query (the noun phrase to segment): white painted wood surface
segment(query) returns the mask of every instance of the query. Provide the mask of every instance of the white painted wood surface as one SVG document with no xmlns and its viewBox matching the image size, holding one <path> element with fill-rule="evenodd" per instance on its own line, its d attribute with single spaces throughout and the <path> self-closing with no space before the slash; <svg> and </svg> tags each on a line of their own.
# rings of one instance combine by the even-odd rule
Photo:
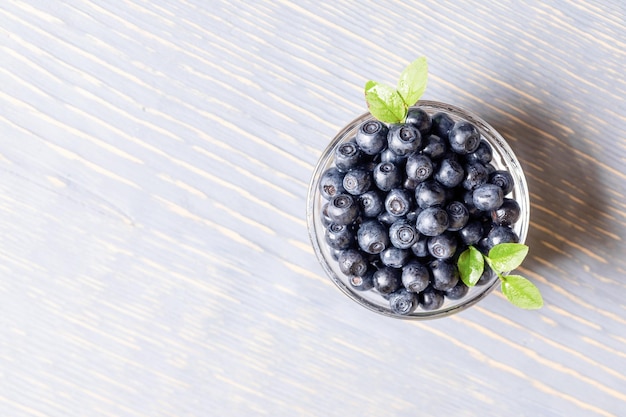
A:
<svg viewBox="0 0 626 417">
<path fill-rule="evenodd" d="M 0 12 L 0 417 L 136 416 L 626 416 L 626 168 L 626 7 L 624 1 L 396 1 L 78 0 L 2 0 Z M 368 78 L 392 82 L 405 64 L 421 54 L 429 58 L 431 76 L 425 97 L 469 107 L 500 130 L 519 156 L 528 177 L 532 204 L 529 258 L 521 271 L 539 285 L 547 305 L 536 313 L 512 308 L 497 291 L 470 310 L 440 321 L 408 322 L 381 317 L 352 303 L 324 277 L 309 245 L 305 223 L 305 192 L 315 162 L 335 131 L 364 111 L 362 87 Z"/>
</svg>

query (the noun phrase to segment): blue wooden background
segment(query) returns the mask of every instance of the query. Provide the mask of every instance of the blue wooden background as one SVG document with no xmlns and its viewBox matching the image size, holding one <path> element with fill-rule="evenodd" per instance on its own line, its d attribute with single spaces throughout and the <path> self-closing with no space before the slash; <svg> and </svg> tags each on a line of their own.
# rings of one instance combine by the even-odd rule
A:
<svg viewBox="0 0 626 417">
<path fill-rule="evenodd" d="M 81 0 L 3 0 L 0 5 L 0 413 L 1 417 L 379 416 L 623 416 L 626 409 L 626 169 L 626 7 L 624 1 L 393 1 Z M 393 83 L 403 66 L 421 54 L 429 58 L 430 76 L 425 98 L 457 104 L 478 113 L 506 137 L 524 166 L 531 194 L 530 256 L 520 271 L 540 287 L 546 306 L 532 313 L 514 308 L 497 291 L 470 310 L 439 321 L 409 322 L 382 317 L 353 304 L 324 276 L 308 241 L 305 218 L 306 191 L 315 162 L 337 130 L 365 110 L 362 89 L 368 78 Z"/>
</svg>

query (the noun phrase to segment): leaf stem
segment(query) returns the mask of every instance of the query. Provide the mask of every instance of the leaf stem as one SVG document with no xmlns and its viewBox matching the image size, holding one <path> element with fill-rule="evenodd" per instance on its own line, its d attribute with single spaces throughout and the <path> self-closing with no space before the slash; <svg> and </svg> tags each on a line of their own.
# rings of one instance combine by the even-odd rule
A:
<svg viewBox="0 0 626 417">
<path fill-rule="evenodd" d="M 481 254 L 483 257 L 485 261 L 491 269 L 495 271 L 496 273 L 498 272 L 494 270 L 493 265 L 490 258 L 486 255 L 481 252 Z"/>
<path fill-rule="evenodd" d="M 503 281 L 506 281 L 506 277 L 500 271 L 495 268 L 494 268 L 492 260 L 486 255 L 481 253 L 484 259 L 489 266 L 492 270 L 494 272 L 495 272 L 499 279 Z"/>
</svg>

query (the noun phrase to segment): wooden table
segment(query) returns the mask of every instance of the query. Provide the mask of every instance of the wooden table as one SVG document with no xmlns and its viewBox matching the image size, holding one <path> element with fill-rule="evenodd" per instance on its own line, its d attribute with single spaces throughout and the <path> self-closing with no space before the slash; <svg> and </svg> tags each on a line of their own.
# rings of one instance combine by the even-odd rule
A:
<svg viewBox="0 0 626 417">
<path fill-rule="evenodd" d="M 5 0 L 0 5 L 0 211 L 0 415 L 9 417 L 140 416 L 626 416 L 626 169 L 626 8 L 623 1 L 371 1 L 65 0 L 61 1 Z M 524 311 L 511 306 L 497 290 L 472 309 L 438 321 L 393 320 L 371 312 L 348 300 L 324 274 L 310 246 L 305 219 L 306 192 L 315 163 L 337 130 L 365 110 L 362 89 L 368 78 L 393 83 L 403 67 L 419 55 L 428 56 L 431 78 L 424 98 L 457 104 L 478 113 L 505 136 L 523 164 L 531 194 L 530 254 L 520 271 L 539 286 L 546 303 L 540 311 Z"/>
</svg>

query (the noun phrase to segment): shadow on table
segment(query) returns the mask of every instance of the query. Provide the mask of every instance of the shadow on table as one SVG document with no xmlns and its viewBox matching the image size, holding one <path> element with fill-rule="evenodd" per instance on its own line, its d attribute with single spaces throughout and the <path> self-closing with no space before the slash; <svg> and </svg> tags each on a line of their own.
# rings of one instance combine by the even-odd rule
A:
<svg viewBox="0 0 626 417">
<path fill-rule="evenodd" d="M 518 119 L 496 117 L 489 122 L 508 140 L 524 170 L 528 183 L 531 202 L 531 224 L 526 242 L 531 248 L 542 248 L 538 256 L 543 260 L 552 263 L 562 256 L 571 256 L 572 245 L 587 254 L 594 253 L 603 253 L 608 239 L 606 232 L 610 233 L 609 214 L 606 209 L 608 196 L 598 174 L 598 169 L 591 158 L 586 158 L 583 150 L 586 145 L 582 140 L 587 133 L 584 127 L 569 120 L 560 120 L 556 124 L 535 110 L 526 109 Z M 537 261 L 529 257 L 527 266 L 532 269 Z M 567 125 L 571 131 L 567 131 L 558 125 Z"/>
</svg>

